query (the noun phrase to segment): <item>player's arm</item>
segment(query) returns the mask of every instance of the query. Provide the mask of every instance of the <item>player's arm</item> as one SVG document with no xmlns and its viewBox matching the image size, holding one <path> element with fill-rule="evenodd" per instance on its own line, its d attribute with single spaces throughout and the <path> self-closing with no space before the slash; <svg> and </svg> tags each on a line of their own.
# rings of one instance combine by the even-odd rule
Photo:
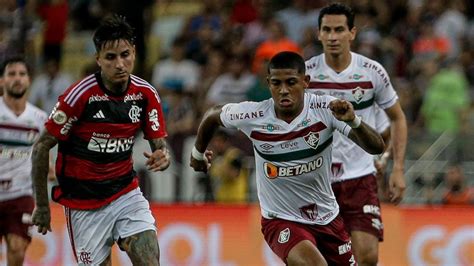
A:
<svg viewBox="0 0 474 266">
<path fill-rule="evenodd" d="M 196 171 L 207 172 L 210 166 L 210 160 L 212 156 L 212 152 L 207 150 L 206 149 L 210 142 L 215 132 L 220 126 L 224 126 L 220 118 L 220 115 L 222 111 L 222 106 L 215 106 L 210 109 L 205 113 L 203 118 L 199 126 L 195 142 L 191 156 L 190 166 Z"/>
<path fill-rule="evenodd" d="M 144 155 L 147 159 L 146 163 L 148 170 L 155 172 L 158 171 L 162 171 L 168 168 L 170 164 L 170 155 L 169 151 L 168 146 L 164 138 L 156 138 L 149 140 L 149 143 L 152 153 L 144 152 Z"/>
<path fill-rule="evenodd" d="M 392 171 L 389 182 L 390 196 L 392 202 L 397 203 L 401 201 L 403 197 L 404 191 L 406 187 L 404 176 L 404 160 L 406 148 L 407 138 L 407 128 L 406 119 L 403 111 L 398 100 L 394 105 L 384 110 L 391 121 L 391 149 L 393 161 L 393 166 Z"/>
<path fill-rule="evenodd" d="M 334 115 L 338 120 L 346 122 L 352 128 L 349 133 L 348 137 L 362 148 L 367 152 L 371 154 L 379 154 L 383 152 L 385 148 L 384 142 L 380 134 L 371 127 L 362 121 L 360 117 L 356 116 L 352 105 L 350 102 L 343 100 L 338 99 L 331 101 L 329 106 Z"/>
<path fill-rule="evenodd" d="M 50 168 L 49 160 L 50 156 L 50 149 L 55 146 L 58 142 L 57 138 L 50 134 L 45 130 L 41 135 L 37 142 L 34 144 L 32 152 L 32 169 L 31 176 L 32 174 L 33 187 L 35 191 L 35 209 L 33 213 L 32 221 L 38 228 L 38 232 L 44 234 L 51 230 L 50 221 L 50 214 L 47 184 L 48 173 Z"/>
</svg>

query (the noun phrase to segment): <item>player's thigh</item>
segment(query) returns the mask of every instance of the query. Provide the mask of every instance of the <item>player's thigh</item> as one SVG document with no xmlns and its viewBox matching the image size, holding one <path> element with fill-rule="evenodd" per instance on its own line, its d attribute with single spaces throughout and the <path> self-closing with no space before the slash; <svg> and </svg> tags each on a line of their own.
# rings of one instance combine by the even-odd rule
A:
<svg viewBox="0 0 474 266">
<path fill-rule="evenodd" d="M 317 246 L 320 251 L 324 256 L 329 265 L 355 265 L 355 259 L 351 249 L 351 241 L 349 235 L 345 229 L 342 217 L 338 216 L 328 224 L 319 226 L 314 226 L 315 234 L 316 236 Z"/>
<path fill-rule="evenodd" d="M 14 234 L 7 234 L 5 238 L 6 240 L 8 251 L 9 252 L 25 252 L 30 242 L 31 241 L 25 238 L 25 237 Z"/>
<path fill-rule="evenodd" d="M 106 261 L 110 255 L 113 242 L 113 226 L 117 219 L 116 214 L 113 209 L 108 206 L 98 210 L 73 210 L 65 207 L 66 220 L 71 245 L 75 256 L 80 265 L 99 265 Z"/>
<path fill-rule="evenodd" d="M 287 265 L 291 266 L 295 265 L 296 266 L 323 266 L 328 265 L 326 261 L 323 256 L 317 248 L 311 241 L 307 240 L 303 240 L 295 245 L 289 252 L 286 261 Z"/>
</svg>

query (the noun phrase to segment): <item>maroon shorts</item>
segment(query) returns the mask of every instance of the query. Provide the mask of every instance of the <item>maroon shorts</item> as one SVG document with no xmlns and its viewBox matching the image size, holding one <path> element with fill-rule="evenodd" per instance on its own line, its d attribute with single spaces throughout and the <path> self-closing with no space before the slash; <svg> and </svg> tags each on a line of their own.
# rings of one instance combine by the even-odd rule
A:
<svg viewBox="0 0 474 266">
<path fill-rule="evenodd" d="M 344 228 L 343 222 L 341 217 L 337 216 L 332 222 L 326 225 L 312 225 L 300 223 L 279 219 L 268 219 L 262 218 L 261 222 L 262 230 L 265 240 L 274 253 L 278 255 L 285 263 L 288 255 L 291 249 L 300 242 L 304 240 L 309 240 L 315 245 L 327 261 L 329 265 L 352 265 L 354 260 L 351 249 L 350 237 Z"/>
<path fill-rule="evenodd" d="M 31 236 L 30 232 L 31 222 L 30 224 L 31 217 L 34 207 L 34 199 L 30 196 L 24 196 L 19 198 L 0 202 L 0 236 L 5 236 L 8 234 L 13 234 L 18 235 L 30 241 L 31 241 Z"/>
<path fill-rule="evenodd" d="M 381 215 L 380 202 L 377 193 L 377 183 L 376 178 L 373 174 L 357 178 L 333 183 L 332 188 L 340 208 L 340 215 L 342 216 L 345 225 L 348 232 L 357 231 L 361 231 L 366 232 L 375 236 L 381 241 L 383 241 L 383 225 Z"/>
</svg>

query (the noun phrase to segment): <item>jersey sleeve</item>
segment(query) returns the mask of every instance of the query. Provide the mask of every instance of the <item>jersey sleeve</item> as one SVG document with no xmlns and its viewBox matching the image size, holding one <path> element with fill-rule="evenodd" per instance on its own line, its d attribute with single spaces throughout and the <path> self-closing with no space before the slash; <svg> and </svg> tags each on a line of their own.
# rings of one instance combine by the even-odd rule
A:
<svg viewBox="0 0 474 266">
<path fill-rule="evenodd" d="M 147 93 L 148 101 L 146 107 L 145 114 L 145 118 L 143 128 L 144 138 L 148 140 L 158 138 L 162 138 L 167 136 L 165 121 L 163 113 L 161 104 L 161 100 L 159 96 L 157 90 L 152 89 Z"/>
<path fill-rule="evenodd" d="M 230 103 L 223 106 L 221 111 L 220 118 L 224 126 L 224 127 L 229 128 L 237 129 L 239 125 L 238 124 L 238 120 L 233 120 L 231 116 L 234 112 L 235 113 L 239 112 L 239 104 L 235 103 Z"/>
<path fill-rule="evenodd" d="M 77 122 L 83 111 L 85 105 L 84 103 L 84 99 L 82 96 L 78 96 L 73 89 L 74 84 L 61 95 L 59 96 L 58 101 L 52 111 L 48 119 L 45 124 L 45 127 L 48 132 L 59 140 L 64 141 L 68 139 L 72 130 L 74 126 Z"/>
<path fill-rule="evenodd" d="M 386 109 L 394 105 L 398 99 L 398 95 L 393 87 L 389 76 L 387 72 L 383 66 L 377 62 L 373 61 L 373 64 L 377 67 L 372 71 L 375 71 L 374 75 L 375 81 L 374 79 L 375 91 L 375 101 L 382 109 Z"/>
</svg>

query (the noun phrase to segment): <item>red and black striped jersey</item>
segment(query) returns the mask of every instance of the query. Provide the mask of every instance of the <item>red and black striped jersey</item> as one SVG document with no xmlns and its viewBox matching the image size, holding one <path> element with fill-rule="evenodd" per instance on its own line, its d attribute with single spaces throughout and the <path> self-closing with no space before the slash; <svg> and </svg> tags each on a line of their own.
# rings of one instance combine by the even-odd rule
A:
<svg viewBox="0 0 474 266">
<path fill-rule="evenodd" d="M 144 80 L 131 74 L 127 91 L 120 94 L 115 94 L 104 88 L 99 72 L 85 78 L 69 87 L 60 97 L 45 126 L 49 133 L 56 137 L 59 141 L 56 171 L 59 185 L 53 191 L 53 199 L 58 202 L 70 208 L 77 209 L 91 209 L 98 208 L 109 203 L 123 194 L 137 187 L 138 183 L 133 167 L 132 154 L 133 146 L 139 130 L 143 131 L 145 139 L 155 139 L 167 136 L 161 105 L 160 97 L 154 87 Z"/>
</svg>

